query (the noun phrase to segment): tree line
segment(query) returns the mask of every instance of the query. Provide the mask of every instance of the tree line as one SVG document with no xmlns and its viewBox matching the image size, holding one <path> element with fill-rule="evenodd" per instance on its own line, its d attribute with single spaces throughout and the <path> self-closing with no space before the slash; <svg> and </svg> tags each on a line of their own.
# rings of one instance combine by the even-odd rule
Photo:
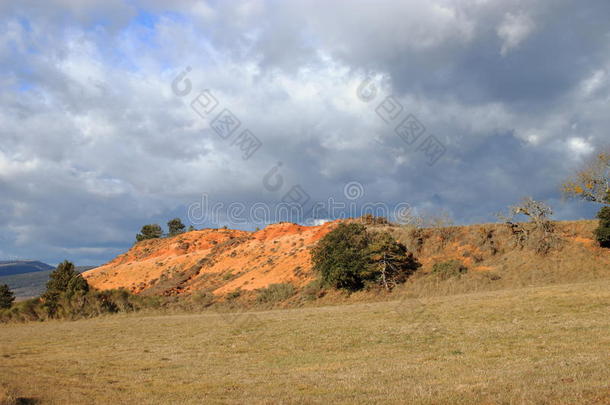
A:
<svg viewBox="0 0 610 405">
<path fill-rule="evenodd" d="M 176 236 L 187 231 L 193 231 L 196 229 L 191 225 L 187 230 L 185 225 L 182 222 L 180 218 L 175 218 L 168 221 L 167 225 L 168 229 L 168 233 L 164 234 L 162 227 L 158 224 L 148 224 L 143 226 L 140 231 L 136 236 L 136 241 L 138 242 L 149 239 L 154 239 L 161 238 L 165 236 L 170 237 Z"/>
</svg>

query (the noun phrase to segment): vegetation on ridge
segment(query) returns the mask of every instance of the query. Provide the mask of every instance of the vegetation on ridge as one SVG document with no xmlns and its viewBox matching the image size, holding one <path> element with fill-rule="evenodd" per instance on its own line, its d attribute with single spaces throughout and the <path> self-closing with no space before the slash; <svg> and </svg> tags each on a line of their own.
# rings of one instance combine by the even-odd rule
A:
<svg viewBox="0 0 610 405">
<path fill-rule="evenodd" d="M 324 285 L 351 291 L 357 291 L 372 283 L 380 285 L 389 290 L 398 284 L 403 283 L 420 265 L 411 253 L 407 253 L 407 248 L 402 244 L 394 240 L 388 232 L 371 232 L 363 225 L 359 223 L 340 223 L 337 227 L 325 236 L 312 251 L 312 260 L 314 269 L 319 272 Z"/>
</svg>

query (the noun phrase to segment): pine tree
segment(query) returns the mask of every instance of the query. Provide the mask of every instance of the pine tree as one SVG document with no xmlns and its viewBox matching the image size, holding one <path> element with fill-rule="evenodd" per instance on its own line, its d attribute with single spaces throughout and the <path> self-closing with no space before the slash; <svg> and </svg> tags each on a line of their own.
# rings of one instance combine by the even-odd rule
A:
<svg viewBox="0 0 610 405">
<path fill-rule="evenodd" d="M 163 235 L 163 231 L 160 225 L 156 224 L 149 224 L 143 226 L 139 234 L 136 235 L 136 240 L 139 242 L 143 240 L 161 238 Z"/>
<path fill-rule="evenodd" d="M 86 282 L 76 270 L 74 264 L 66 260 L 64 262 L 60 263 L 54 271 L 50 274 L 50 278 L 46 286 L 47 288 L 46 293 L 64 293 L 70 290 L 83 289 L 88 289 L 88 285 L 85 287 Z M 75 281 L 75 279 L 82 279 L 83 283 L 79 281 Z"/>
<path fill-rule="evenodd" d="M 45 305 L 51 314 L 55 312 L 59 300 L 61 296 L 71 298 L 78 293 L 83 294 L 89 292 L 89 286 L 87 282 L 80 273 L 76 271 L 74 264 L 66 260 L 60 263 L 54 271 L 50 274 L 46 287 L 46 291 L 42 296 Z"/>
<path fill-rule="evenodd" d="M 13 293 L 7 284 L 0 284 L 0 309 L 7 309 L 11 307 L 15 299 L 15 297 Z"/>
<path fill-rule="evenodd" d="M 167 223 L 169 231 L 169 236 L 175 236 L 184 232 L 186 228 L 185 226 L 179 218 L 174 218 Z"/>
</svg>

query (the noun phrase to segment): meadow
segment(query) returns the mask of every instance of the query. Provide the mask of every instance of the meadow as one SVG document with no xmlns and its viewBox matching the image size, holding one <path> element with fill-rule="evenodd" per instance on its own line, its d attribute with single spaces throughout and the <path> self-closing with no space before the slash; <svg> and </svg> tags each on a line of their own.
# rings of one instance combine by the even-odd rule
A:
<svg viewBox="0 0 610 405">
<path fill-rule="evenodd" d="M 287 404 L 318 403 L 502 404 L 609 404 L 610 396 L 610 279 L 422 298 L 408 298 L 382 302 L 250 312 L 179 314 L 129 313 L 75 321 L 55 321 L 0 325 L 0 403 L 105 403 L 112 404 L 223 403 Z"/>
</svg>

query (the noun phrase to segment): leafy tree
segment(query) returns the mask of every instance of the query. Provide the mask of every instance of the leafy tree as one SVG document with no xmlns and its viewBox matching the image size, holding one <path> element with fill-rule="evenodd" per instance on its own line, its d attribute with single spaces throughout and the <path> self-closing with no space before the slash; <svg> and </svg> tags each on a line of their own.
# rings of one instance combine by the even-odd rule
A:
<svg viewBox="0 0 610 405">
<path fill-rule="evenodd" d="M 186 228 L 185 226 L 179 218 L 174 218 L 167 223 L 169 231 L 169 236 L 175 236 L 179 234 L 184 233 Z"/>
<path fill-rule="evenodd" d="M 330 286 L 354 291 L 363 288 L 365 280 L 370 280 L 372 276 L 368 271 L 366 250 L 368 246 L 368 234 L 364 225 L 355 223 L 340 223 L 336 228 L 321 239 L 313 251 L 313 260 L 314 268 L 321 273 L 323 284 Z"/>
<path fill-rule="evenodd" d="M 606 205 L 610 204 L 610 187 L 609 183 L 610 163 L 610 150 L 599 154 L 594 158 L 588 162 L 571 178 L 565 181 L 562 185 L 562 191 L 565 196 L 571 198 L 577 198 Z"/>
<path fill-rule="evenodd" d="M 136 239 L 138 242 L 143 240 L 159 238 L 163 236 L 163 231 L 160 225 L 156 224 L 149 224 L 143 226 L 139 234 L 137 234 Z"/>
<path fill-rule="evenodd" d="M 6 309 L 10 308 L 15 299 L 13 292 L 12 292 L 7 284 L 0 284 L 0 309 Z"/>
<path fill-rule="evenodd" d="M 397 284 L 405 281 L 419 266 L 413 255 L 408 253 L 405 246 L 395 241 L 389 233 L 369 233 L 364 225 L 357 223 L 342 223 L 324 237 L 312 251 L 312 260 L 315 268 L 321 275 L 322 283 L 327 286 L 354 291 L 361 289 L 368 283 L 376 282 L 389 290 Z"/>
<path fill-rule="evenodd" d="M 606 248 L 610 248 L 610 207 L 604 207 L 598 212 L 597 217 L 600 219 L 598 227 L 595 231 L 596 237 L 601 246 Z"/>
<path fill-rule="evenodd" d="M 194 226 L 192 225 L 190 225 L 188 229 L 188 232 L 191 232 L 196 230 Z"/>
</svg>

